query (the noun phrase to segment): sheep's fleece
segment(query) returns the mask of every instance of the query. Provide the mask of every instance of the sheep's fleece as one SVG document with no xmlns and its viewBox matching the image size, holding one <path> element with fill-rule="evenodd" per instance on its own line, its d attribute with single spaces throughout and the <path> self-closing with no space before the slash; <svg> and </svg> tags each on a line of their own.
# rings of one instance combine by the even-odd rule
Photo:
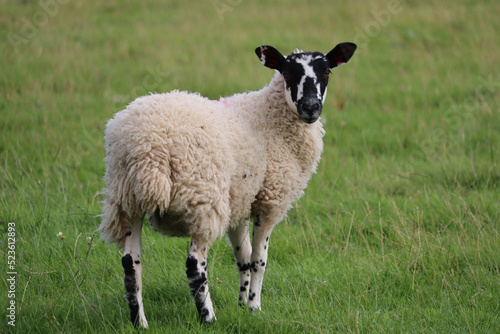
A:
<svg viewBox="0 0 500 334">
<path fill-rule="evenodd" d="M 210 243 L 250 217 L 252 213 L 263 214 L 270 220 L 277 223 L 283 219 L 292 202 L 301 197 L 311 175 L 315 171 L 323 146 L 322 139 L 324 132 L 321 121 L 310 124 L 303 123 L 296 112 L 291 111 L 283 97 L 285 87 L 283 77 L 277 72 L 269 84 L 259 91 L 239 94 L 215 101 L 190 93 L 177 91 L 161 94 L 153 94 L 136 99 L 124 110 L 118 113 L 108 122 L 105 135 L 106 149 L 105 199 L 100 229 L 106 242 L 115 242 L 122 248 L 125 234 L 131 227 L 126 218 L 148 213 L 151 226 L 161 233 L 174 236 L 195 236 Z"/>
</svg>

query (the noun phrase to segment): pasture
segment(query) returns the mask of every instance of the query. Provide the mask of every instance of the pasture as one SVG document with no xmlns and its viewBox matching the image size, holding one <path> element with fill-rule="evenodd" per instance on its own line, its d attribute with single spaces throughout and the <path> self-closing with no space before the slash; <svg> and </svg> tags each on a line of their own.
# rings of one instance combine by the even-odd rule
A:
<svg viewBox="0 0 500 334">
<path fill-rule="evenodd" d="M 161 237 L 146 226 L 143 233 L 143 282 L 145 309 L 151 333 L 331 333 L 344 332 L 367 333 L 494 333 L 500 328 L 500 25 L 500 2 L 494 0 L 352 1 L 252 1 L 234 0 L 194 1 L 35 1 L 0 1 L 0 195 L 1 313 L 15 316 L 0 319 L 0 333 L 134 333 L 125 302 L 120 250 L 97 239 L 104 168 L 103 134 L 107 120 L 138 96 L 177 89 L 196 92 L 213 99 L 263 87 L 269 82 L 274 72 L 262 66 L 253 51 L 257 46 L 269 43 L 287 55 L 295 49 L 327 52 L 339 42 L 352 41 L 359 47 L 349 64 L 333 69 L 322 117 L 326 130 L 323 158 L 304 195 L 272 234 L 262 298 L 262 312 L 252 313 L 237 306 L 239 283 L 232 251 L 226 240 L 218 240 L 209 251 L 208 278 L 218 323 L 201 327 L 184 272 L 189 240 Z"/>
</svg>

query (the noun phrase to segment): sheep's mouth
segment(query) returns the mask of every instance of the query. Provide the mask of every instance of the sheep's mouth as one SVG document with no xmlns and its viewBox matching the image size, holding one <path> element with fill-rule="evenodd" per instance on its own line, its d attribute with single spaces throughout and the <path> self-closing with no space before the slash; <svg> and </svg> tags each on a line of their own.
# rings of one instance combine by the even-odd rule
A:
<svg viewBox="0 0 500 334">
<path fill-rule="evenodd" d="M 298 108 L 298 113 L 301 120 L 308 124 L 311 124 L 318 120 L 321 114 L 322 110 L 322 106 L 317 104 L 316 104 L 312 107 L 306 104 L 300 104 L 300 102 Z"/>
<path fill-rule="evenodd" d="M 311 124 L 315 122 L 319 119 L 319 115 L 318 117 L 312 117 L 299 115 L 302 121 L 303 121 L 308 124 Z"/>
</svg>

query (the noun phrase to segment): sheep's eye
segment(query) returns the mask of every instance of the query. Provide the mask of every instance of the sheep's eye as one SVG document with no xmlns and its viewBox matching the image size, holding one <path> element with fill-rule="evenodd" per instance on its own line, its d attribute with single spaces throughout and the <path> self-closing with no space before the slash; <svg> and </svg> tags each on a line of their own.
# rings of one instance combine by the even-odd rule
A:
<svg viewBox="0 0 500 334">
<path fill-rule="evenodd" d="M 289 72 L 283 72 L 283 74 L 282 74 L 285 80 L 288 81 L 290 79 L 290 75 Z"/>
<path fill-rule="evenodd" d="M 329 68 L 328 68 L 325 70 L 324 79 L 325 84 L 328 84 L 329 78 L 329 74 L 331 73 L 331 69 Z"/>
</svg>

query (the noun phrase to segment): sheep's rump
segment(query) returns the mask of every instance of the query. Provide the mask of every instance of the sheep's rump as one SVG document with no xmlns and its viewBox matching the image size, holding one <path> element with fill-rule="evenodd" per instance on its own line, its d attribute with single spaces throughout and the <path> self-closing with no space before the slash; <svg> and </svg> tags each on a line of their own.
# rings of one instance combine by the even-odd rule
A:
<svg viewBox="0 0 500 334">
<path fill-rule="evenodd" d="M 165 94 L 156 94 L 138 98 L 124 110 L 118 113 L 108 122 L 105 135 L 106 157 L 106 167 L 105 180 L 107 186 L 103 192 L 105 196 L 101 227 L 103 238 L 109 242 L 116 242 L 120 245 L 126 231 L 130 227 L 129 218 L 148 213 L 154 229 L 162 233 L 173 235 L 195 235 L 211 240 L 223 235 L 229 223 L 230 207 L 229 199 L 230 171 L 233 163 L 226 137 L 220 128 L 224 121 L 223 110 L 218 104 L 198 95 L 181 92 L 172 92 Z"/>
</svg>

